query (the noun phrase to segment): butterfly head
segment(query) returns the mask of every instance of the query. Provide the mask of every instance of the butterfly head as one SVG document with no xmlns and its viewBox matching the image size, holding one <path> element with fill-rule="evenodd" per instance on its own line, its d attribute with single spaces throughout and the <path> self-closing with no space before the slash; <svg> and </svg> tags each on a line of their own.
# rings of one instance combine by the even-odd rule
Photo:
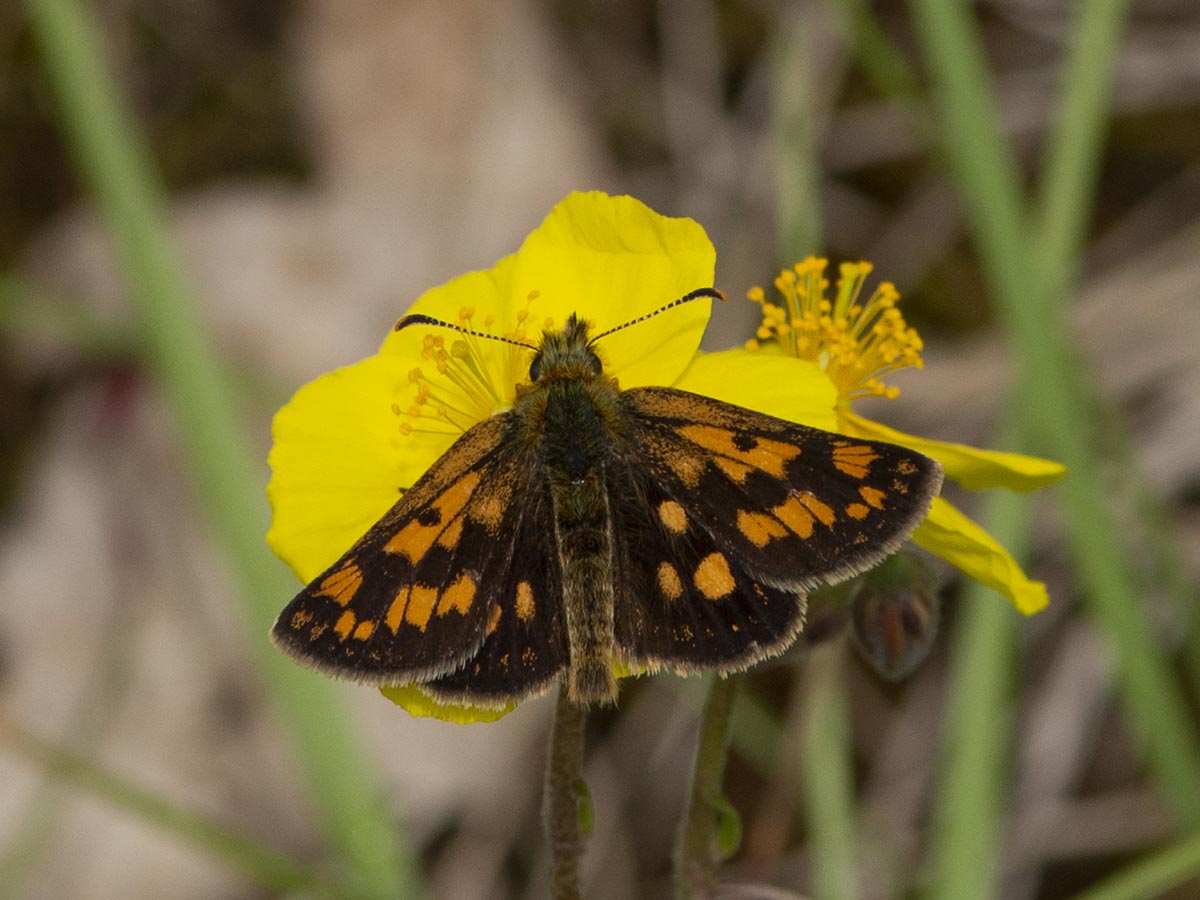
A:
<svg viewBox="0 0 1200 900">
<path fill-rule="evenodd" d="M 555 380 L 575 379 L 592 380 L 601 376 L 603 369 L 602 362 L 592 347 L 588 335 L 588 323 L 573 313 L 567 320 L 562 330 L 545 332 L 540 346 L 530 366 L 529 377 L 532 382 L 545 384 Z"/>
</svg>

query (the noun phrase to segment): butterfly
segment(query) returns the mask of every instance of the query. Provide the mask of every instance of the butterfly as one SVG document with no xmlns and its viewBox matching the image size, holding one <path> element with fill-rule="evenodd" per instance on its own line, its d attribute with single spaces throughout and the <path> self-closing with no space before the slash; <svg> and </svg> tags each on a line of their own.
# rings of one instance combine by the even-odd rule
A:
<svg viewBox="0 0 1200 900">
<path fill-rule="evenodd" d="M 940 464 L 910 449 L 802 426 L 711 398 L 665 387 L 618 388 L 595 350 L 597 340 L 693 299 L 723 296 L 705 287 L 621 326 L 591 337 L 588 323 L 573 314 L 560 331 L 547 330 L 537 346 L 414 315 L 399 320 L 397 330 L 416 324 L 441 326 L 533 349 L 528 384 L 519 386 L 513 407 L 468 429 L 364 536 L 286 605 L 271 633 L 276 645 L 299 662 L 334 676 L 380 686 L 416 685 L 436 701 L 496 709 L 541 693 L 564 680 L 568 699 L 578 705 L 614 703 L 618 692 L 615 671 L 730 674 L 785 651 L 803 630 L 807 592 L 866 570 L 897 549 L 925 515 L 943 480 Z"/>
</svg>

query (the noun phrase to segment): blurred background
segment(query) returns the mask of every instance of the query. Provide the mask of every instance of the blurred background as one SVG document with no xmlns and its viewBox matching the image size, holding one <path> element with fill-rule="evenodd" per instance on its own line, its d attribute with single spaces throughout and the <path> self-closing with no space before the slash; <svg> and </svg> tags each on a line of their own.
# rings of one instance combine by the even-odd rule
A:
<svg viewBox="0 0 1200 900">
<path fill-rule="evenodd" d="M 728 348 L 753 335 L 755 307 L 739 298 L 809 252 L 872 261 L 926 341 L 926 370 L 901 376 L 902 398 L 864 411 L 908 432 L 1064 459 L 1082 478 L 1001 510 L 955 495 L 972 514 L 990 520 L 1052 595 L 1049 610 L 1025 620 L 1001 599 L 939 571 L 943 623 L 926 662 L 898 684 L 881 679 L 842 633 L 803 660 L 746 678 L 735 713 L 725 786 L 743 835 L 719 869 L 721 898 L 1200 897 L 1199 637 L 1200 475 L 1200 10 L 1192 0 L 919 2 L 739 0 L 95 0 L 37 0 L 0 10 L 0 898 L 257 898 L 295 896 L 522 898 L 548 895 L 539 799 L 552 699 L 529 702 L 496 724 L 461 727 L 407 716 L 370 689 L 331 685 L 276 659 L 265 628 L 298 587 L 263 545 L 270 416 L 305 380 L 373 353 L 395 319 L 422 290 L 512 252 L 559 198 L 575 188 L 632 193 L 662 213 L 698 219 L 718 249 L 717 284 L 735 300 L 716 309 L 705 347 Z M 627 686 L 619 708 L 592 716 L 586 770 L 597 822 L 584 862 L 585 896 L 601 899 L 672 897 L 671 855 L 695 747 L 705 683 L 663 677 Z M 1057 410 L 1028 391 L 1064 379 L 1070 407 Z M 91 90 L 126 107 L 130 120 L 110 120 Z M 88 73 L 89 47 L 113 76 L 112 86 Z M 105 168 L 127 151 L 147 166 Z M 988 181 L 1009 172 L 1006 194 Z"/>
</svg>

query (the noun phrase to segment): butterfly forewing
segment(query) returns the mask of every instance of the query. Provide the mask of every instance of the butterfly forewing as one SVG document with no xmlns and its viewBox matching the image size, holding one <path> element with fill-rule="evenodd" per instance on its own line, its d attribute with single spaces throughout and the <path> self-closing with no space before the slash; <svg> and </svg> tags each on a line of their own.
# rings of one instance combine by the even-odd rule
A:
<svg viewBox="0 0 1200 900">
<path fill-rule="evenodd" d="M 896 549 L 924 515 L 942 480 L 938 463 L 903 447 L 841 436 L 798 425 L 698 395 L 664 388 L 641 388 L 623 392 L 620 397 L 631 422 L 626 448 L 634 464 L 660 485 L 668 498 L 656 512 L 680 531 L 695 530 L 758 582 L 796 593 L 837 582 L 865 570 Z"/>
<path fill-rule="evenodd" d="M 516 527 L 522 516 L 522 498 L 535 471 L 519 443 L 507 439 L 513 424 L 508 416 L 497 416 L 470 429 L 345 555 L 301 592 L 282 612 L 272 632 L 275 643 L 297 659 L 336 676 L 377 684 L 418 682 L 456 670 L 477 653 L 486 636 L 489 611 L 497 602 L 512 559 Z"/>
</svg>

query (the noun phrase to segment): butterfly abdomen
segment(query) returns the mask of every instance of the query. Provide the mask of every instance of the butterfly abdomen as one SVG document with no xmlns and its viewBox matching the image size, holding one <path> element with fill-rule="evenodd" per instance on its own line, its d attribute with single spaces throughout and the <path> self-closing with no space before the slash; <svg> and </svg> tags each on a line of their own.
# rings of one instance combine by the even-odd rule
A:
<svg viewBox="0 0 1200 900">
<path fill-rule="evenodd" d="M 613 443 L 604 417 L 610 402 L 606 389 L 575 380 L 552 384 L 547 398 L 542 455 L 550 487 L 570 649 L 567 687 L 569 699 L 578 704 L 611 703 L 616 699 L 617 687 L 612 670 L 614 655 L 613 538 L 605 475 Z"/>
</svg>

